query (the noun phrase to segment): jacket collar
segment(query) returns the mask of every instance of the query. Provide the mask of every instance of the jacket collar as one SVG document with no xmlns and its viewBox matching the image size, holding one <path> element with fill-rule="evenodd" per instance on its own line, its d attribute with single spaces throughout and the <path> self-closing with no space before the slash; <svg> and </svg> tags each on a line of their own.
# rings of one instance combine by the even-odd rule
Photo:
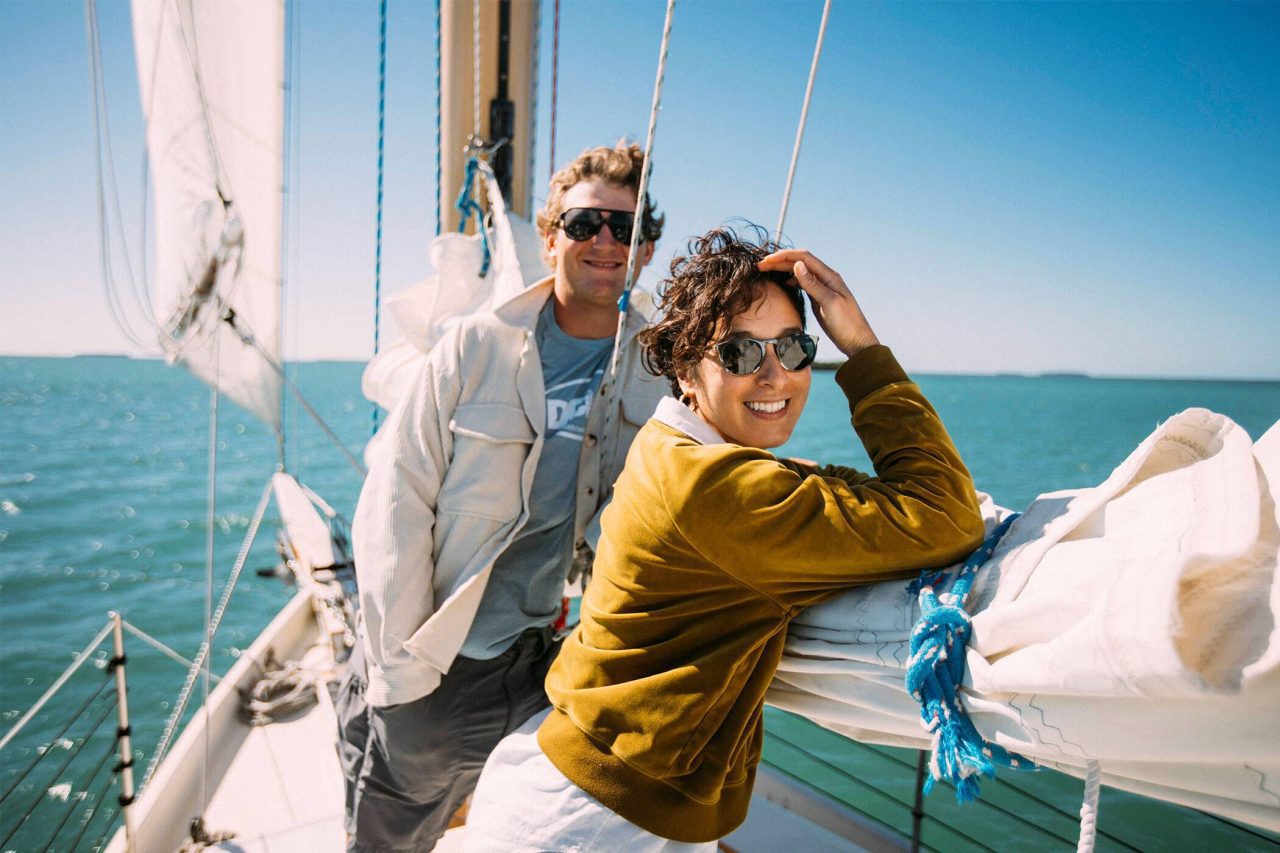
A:
<svg viewBox="0 0 1280 853">
<path fill-rule="evenodd" d="M 711 445 L 727 443 L 725 439 L 709 424 L 677 399 L 667 396 L 660 400 L 654 413 L 653 419 L 686 435 L 703 445 Z"/>
<path fill-rule="evenodd" d="M 555 276 L 547 276 L 509 299 L 494 310 L 494 315 L 505 322 L 529 330 L 534 328 L 538 315 L 552 294 Z M 632 308 L 628 311 L 624 341 L 628 341 L 646 326 L 650 320 L 636 305 L 635 293 L 633 292 Z"/>
</svg>

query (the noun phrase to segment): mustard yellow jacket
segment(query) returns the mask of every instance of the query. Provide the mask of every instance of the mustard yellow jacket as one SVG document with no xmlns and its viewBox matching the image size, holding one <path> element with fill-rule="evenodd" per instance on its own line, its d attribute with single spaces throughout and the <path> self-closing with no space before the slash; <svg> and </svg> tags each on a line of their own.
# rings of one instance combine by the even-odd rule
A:
<svg viewBox="0 0 1280 853">
<path fill-rule="evenodd" d="M 983 527 L 970 475 L 934 410 L 884 346 L 859 352 L 836 372 L 836 380 L 849 399 L 855 429 L 876 469 L 875 478 L 844 468 L 808 469 L 760 450 L 722 442 L 707 425 L 674 400 L 666 399 L 636 437 L 606 513 L 592 579 L 581 606 L 581 624 L 567 640 L 546 681 L 553 710 L 537 734 L 543 751 L 567 777 L 617 814 L 651 832 L 680 842 L 705 842 L 724 836 L 744 821 L 761 751 L 763 696 L 780 660 L 789 621 L 802 609 L 847 586 L 896 578 L 955 562 L 980 545 Z"/>
</svg>

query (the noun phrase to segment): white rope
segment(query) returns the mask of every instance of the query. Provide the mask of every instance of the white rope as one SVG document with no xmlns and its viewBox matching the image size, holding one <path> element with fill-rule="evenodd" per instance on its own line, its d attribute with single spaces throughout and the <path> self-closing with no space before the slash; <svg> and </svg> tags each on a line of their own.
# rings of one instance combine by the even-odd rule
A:
<svg viewBox="0 0 1280 853">
<path fill-rule="evenodd" d="M 194 662 L 183 656 L 171 647 L 137 627 L 127 621 L 122 621 L 122 627 L 143 642 L 175 662 L 188 667 L 192 666 Z M 219 683 L 222 679 L 217 674 L 213 674 L 214 681 Z"/>
<path fill-rule="evenodd" d="M 639 266 L 638 257 L 641 235 L 643 230 L 647 191 L 651 167 L 651 159 L 667 61 L 675 0 L 668 0 L 666 10 L 651 111 L 646 137 L 643 160 L 628 256 L 624 288 L 620 303 L 620 309 L 609 373 L 610 382 L 616 377 L 621 347 L 630 301 L 630 295 Z"/>
<path fill-rule="evenodd" d="M 785 221 L 804 133 L 811 98 L 824 40 L 831 4 L 831 0 L 826 0 L 815 47 L 796 136 L 774 239 L 780 242 Z"/>
<path fill-rule="evenodd" d="M 478 141 L 481 137 L 481 5 L 480 0 L 474 0 L 473 5 L 473 137 Z"/>
<path fill-rule="evenodd" d="M 1095 759 L 1090 758 L 1087 763 L 1087 772 L 1080 814 L 1080 831 L 1077 849 L 1078 853 L 1093 853 L 1097 831 L 1098 805 L 1100 788 L 1100 763 Z"/>
<path fill-rule="evenodd" d="M 175 709 L 167 721 L 162 735 L 148 766 L 142 785 L 146 786 L 166 753 L 187 705 L 197 677 L 204 668 L 213 639 L 255 539 L 270 499 L 271 485 L 269 480 L 258 505 L 216 609 L 209 619 L 209 629 L 206 633 L 206 641 L 201 647 L 195 659 L 191 664 L 175 705 Z"/>
</svg>

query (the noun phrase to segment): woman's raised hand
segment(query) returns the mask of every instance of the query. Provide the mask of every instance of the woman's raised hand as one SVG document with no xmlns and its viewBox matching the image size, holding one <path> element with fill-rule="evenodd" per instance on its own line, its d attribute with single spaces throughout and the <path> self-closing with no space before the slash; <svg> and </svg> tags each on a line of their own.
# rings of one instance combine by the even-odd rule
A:
<svg viewBox="0 0 1280 853">
<path fill-rule="evenodd" d="M 856 300 L 839 274 L 807 250 L 797 249 L 785 249 L 766 256 L 758 265 L 759 270 L 766 272 L 790 272 L 810 299 L 814 314 L 822 328 L 839 349 L 847 356 L 879 343 Z"/>
</svg>

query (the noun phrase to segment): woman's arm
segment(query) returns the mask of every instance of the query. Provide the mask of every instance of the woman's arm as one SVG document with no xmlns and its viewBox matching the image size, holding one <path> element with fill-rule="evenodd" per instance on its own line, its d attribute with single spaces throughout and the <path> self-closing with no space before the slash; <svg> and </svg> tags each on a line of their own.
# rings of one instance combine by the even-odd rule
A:
<svg viewBox="0 0 1280 853">
<path fill-rule="evenodd" d="M 747 448 L 707 448 L 693 458 L 678 460 L 662 485 L 674 522 L 697 550 L 728 573 L 788 606 L 810 604 L 830 591 L 852 585 L 907 576 L 923 568 L 943 566 L 961 559 L 980 544 L 983 526 L 970 475 L 934 409 L 884 346 L 871 346 L 859 352 L 837 371 L 837 380 L 849 399 L 852 423 L 875 467 L 876 477 L 854 482 L 798 474 L 763 451 Z"/>
</svg>

